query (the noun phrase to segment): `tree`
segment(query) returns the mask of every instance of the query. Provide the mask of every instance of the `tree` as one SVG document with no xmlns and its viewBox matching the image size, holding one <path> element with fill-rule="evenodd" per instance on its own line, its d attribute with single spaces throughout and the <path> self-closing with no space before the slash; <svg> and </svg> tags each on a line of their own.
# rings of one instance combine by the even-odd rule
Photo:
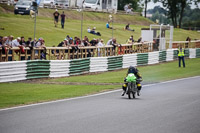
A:
<svg viewBox="0 0 200 133">
<path fill-rule="evenodd" d="M 144 0 L 145 12 L 145 18 L 146 18 L 147 6 L 148 2 L 152 1 L 150 0 Z"/>
<path fill-rule="evenodd" d="M 154 0 L 154 2 L 160 2 L 164 5 L 162 6 L 168 9 L 168 16 L 170 17 L 175 28 L 177 28 L 178 24 L 179 26 L 180 28 L 182 24 L 183 13 L 184 15 L 184 10 L 186 7 L 186 6 L 191 4 L 191 2 L 194 2 L 196 4 L 200 2 L 200 0 Z"/>
<path fill-rule="evenodd" d="M 149 9 L 148 8 L 147 13 L 153 14 L 157 12 L 160 12 L 158 13 L 162 14 L 166 15 L 167 13 L 167 11 L 163 8 L 159 6 L 155 6 L 153 9 Z"/>
</svg>

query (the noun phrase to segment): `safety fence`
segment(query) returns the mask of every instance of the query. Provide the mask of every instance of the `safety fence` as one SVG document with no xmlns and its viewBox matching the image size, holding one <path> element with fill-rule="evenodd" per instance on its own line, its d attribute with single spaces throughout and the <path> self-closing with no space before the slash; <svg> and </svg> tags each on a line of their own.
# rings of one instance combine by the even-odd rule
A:
<svg viewBox="0 0 200 133">
<path fill-rule="evenodd" d="M 65 77 L 73 75 L 78 75 L 86 73 L 95 72 L 99 72 L 115 70 L 124 68 L 128 68 L 130 65 L 135 66 L 140 66 L 160 63 L 170 61 L 176 60 L 178 57 L 177 55 L 178 51 L 177 49 L 169 49 L 165 51 L 159 51 L 144 53 L 138 53 L 123 55 L 107 57 L 94 57 L 82 59 L 64 60 L 38 60 L 22 61 L 4 62 L 0 62 L 0 82 L 20 81 L 21 80 L 40 78 L 57 77 Z M 186 54 L 185 54 L 187 58 L 200 58 L 200 48 L 194 49 L 190 48 L 192 49 L 186 49 Z"/>
<path fill-rule="evenodd" d="M 121 44 L 114 47 L 112 45 L 108 45 L 101 47 L 90 46 L 86 47 L 77 46 L 63 47 L 48 47 L 42 48 L 20 47 L 8 48 L 4 47 L 0 47 L 0 62 L 11 61 L 32 60 L 39 60 L 37 59 L 46 60 L 62 60 L 77 59 L 81 59 L 91 57 L 103 57 L 116 56 L 129 54 L 138 53 L 143 53 L 152 52 L 158 49 L 153 49 L 156 44 L 153 42 L 145 42 L 143 43 L 125 44 Z M 182 44 L 184 48 L 200 48 L 200 40 L 195 40 L 197 41 L 174 41 L 172 45 L 172 48 L 178 48 L 179 45 Z M 161 54 L 160 61 L 165 60 L 165 52 L 162 52 L 158 54 Z M 166 48 L 170 47 L 167 43 Z M 138 58 L 142 58 L 144 57 L 140 57 Z M 140 60 L 142 59 L 137 59 Z"/>
<path fill-rule="evenodd" d="M 14 47 L 12 48 L 0 47 L 0 62 L 9 61 L 33 60 L 39 60 L 37 59 L 46 60 L 58 60 L 79 59 L 91 57 L 104 57 L 129 54 L 135 53 L 139 53 L 152 52 L 153 50 L 153 42 L 145 42 L 143 43 L 125 44 L 115 45 L 117 46 L 108 45 L 100 47 L 92 46 L 83 47 L 81 46 L 59 47 L 46 47 L 42 48 L 28 47 Z"/>
</svg>

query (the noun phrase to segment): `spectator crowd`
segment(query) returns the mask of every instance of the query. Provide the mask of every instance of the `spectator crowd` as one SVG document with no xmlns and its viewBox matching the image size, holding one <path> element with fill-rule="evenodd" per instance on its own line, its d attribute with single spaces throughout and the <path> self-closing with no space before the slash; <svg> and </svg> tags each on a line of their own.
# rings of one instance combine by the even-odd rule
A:
<svg viewBox="0 0 200 133">
<path fill-rule="evenodd" d="M 26 40 L 25 41 L 25 37 L 21 36 L 23 37 L 18 37 L 14 39 L 14 36 L 10 35 L 11 36 L 3 36 L 5 37 L 0 36 L 0 48 L 2 48 L 2 54 L 7 54 L 5 53 L 12 54 L 13 51 L 9 49 L 14 47 L 18 47 L 21 49 L 19 50 L 15 50 L 15 53 L 18 54 L 18 53 L 25 54 L 25 50 L 24 49 L 25 47 L 29 47 L 31 49 L 27 51 L 27 54 L 31 54 L 31 52 L 33 48 L 33 47 L 38 48 L 43 48 L 45 49 L 46 48 L 44 39 L 43 38 L 39 38 L 37 41 L 36 37 L 33 41 L 31 37 L 30 37 Z M 46 52 L 47 51 L 43 50 L 41 54 L 40 60 L 41 59 L 46 59 Z M 13 59 L 10 57 L 8 57 L 8 60 L 10 61 Z M 21 57 L 21 60 L 24 60 L 25 58 L 26 57 Z M 35 52 L 38 53 L 38 51 Z M 30 57 L 29 58 L 30 60 Z"/>
</svg>

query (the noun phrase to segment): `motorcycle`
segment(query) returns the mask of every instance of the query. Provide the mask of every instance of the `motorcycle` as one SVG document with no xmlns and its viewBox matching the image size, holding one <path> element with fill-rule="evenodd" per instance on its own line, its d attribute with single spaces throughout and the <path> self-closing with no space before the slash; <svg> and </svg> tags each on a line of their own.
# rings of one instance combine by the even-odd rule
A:
<svg viewBox="0 0 200 133">
<path fill-rule="evenodd" d="M 130 74 L 129 76 L 130 77 L 126 79 L 127 85 L 126 94 L 127 94 L 129 99 L 133 98 L 134 99 L 136 94 L 138 91 L 137 85 L 136 82 L 137 80 L 134 74 Z"/>
</svg>

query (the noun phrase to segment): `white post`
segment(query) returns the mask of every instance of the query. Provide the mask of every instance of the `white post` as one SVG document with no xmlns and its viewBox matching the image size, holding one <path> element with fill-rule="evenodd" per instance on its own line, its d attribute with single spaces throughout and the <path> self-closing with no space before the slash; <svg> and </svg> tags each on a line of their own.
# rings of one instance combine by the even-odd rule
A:
<svg viewBox="0 0 200 133">
<path fill-rule="evenodd" d="M 169 49 L 172 49 L 173 36 L 173 32 L 174 28 L 173 26 L 170 26 L 170 38 L 169 45 Z"/>
<path fill-rule="evenodd" d="M 161 40 L 161 36 L 162 24 L 160 25 L 160 29 L 159 42 L 159 52 L 161 49 L 161 44 L 162 46 L 161 42 L 162 44 Z"/>
</svg>

